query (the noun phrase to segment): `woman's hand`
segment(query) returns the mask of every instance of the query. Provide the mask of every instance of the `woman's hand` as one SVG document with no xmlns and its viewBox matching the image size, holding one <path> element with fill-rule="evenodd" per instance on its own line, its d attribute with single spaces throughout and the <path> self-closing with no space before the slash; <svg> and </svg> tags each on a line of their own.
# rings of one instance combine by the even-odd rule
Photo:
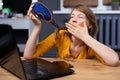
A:
<svg viewBox="0 0 120 80">
<path fill-rule="evenodd" d="M 85 37 L 83 36 L 89 35 L 88 30 L 88 28 L 86 22 L 84 21 L 81 25 L 77 25 L 72 23 L 66 23 L 67 30 L 73 35 L 78 38 L 81 39 Z"/>
<path fill-rule="evenodd" d="M 36 17 L 35 16 L 32 11 L 32 9 L 34 5 L 35 4 L 31 4 L 28 11 L 27 15 L 30 17 L 33 22 L 35 26 L 41 27 L 42 25 L 40 20 Z"/>
</svg>

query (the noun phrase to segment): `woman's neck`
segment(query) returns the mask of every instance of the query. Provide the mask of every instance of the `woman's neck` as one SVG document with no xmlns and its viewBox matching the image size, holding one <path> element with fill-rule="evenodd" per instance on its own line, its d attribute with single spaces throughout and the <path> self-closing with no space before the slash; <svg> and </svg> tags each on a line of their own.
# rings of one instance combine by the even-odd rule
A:
<svg viewBox="0 0 120 80">
<path fill-rule="evenodd" d="M 73 45 L 77 47 L 80 47 L 84 45 L 84 42 L 77 38 L 73 36 L 71 36 L 71 40 Z"/>
<path fill-rule="evenodd" d="M 77 57 L 80 51 L 85 44 L 84 43 L 84 42 L 79 39 L 75 38 L 77 37 L 71 36 L 71 41 L 70 48 L 70 52 L 71 56 L 76 57 Z"/>
</svg>

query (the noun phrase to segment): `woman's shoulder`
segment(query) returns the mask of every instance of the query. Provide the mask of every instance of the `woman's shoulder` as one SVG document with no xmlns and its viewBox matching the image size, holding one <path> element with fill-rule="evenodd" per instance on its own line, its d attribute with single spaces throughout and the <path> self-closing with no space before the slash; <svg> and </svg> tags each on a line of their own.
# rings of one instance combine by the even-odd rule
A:
<svg viewBox="0 0 120 80">
<path fill-rule="evenodd" d="M 70 33 L 66 30 L 59 30 L 59 34 L 63 34 L 68 33 L 66 34 Z"/>
</svg>

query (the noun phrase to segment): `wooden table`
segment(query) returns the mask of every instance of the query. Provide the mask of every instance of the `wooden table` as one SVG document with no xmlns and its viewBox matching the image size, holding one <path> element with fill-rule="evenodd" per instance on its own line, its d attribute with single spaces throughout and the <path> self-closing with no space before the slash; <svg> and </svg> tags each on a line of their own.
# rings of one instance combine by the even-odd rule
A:
<svg viewBox="0 0 120 80">
<path fill-rule="evenodd" d="M 73 67 L 75 68 L 71 68 L 76 71 L 75 72 L 74 74 L 62 77 L 53 79 L 51 80 L 120 80 L 120 61 L 119 64 L 117 67 L 112 67 L 104 65 L 97 61 L 95 60 L 83 59 L 81 60 L 67 61 L 69 63 L 75 66 Z M 7 71 L 0 67 L 0 80 L 19 80 L 19 79 L 8 72 Z M 61 60 L 63 59 L 53 58 L 43 58 L 49 61 L 52 61 Z"/>
</svg>

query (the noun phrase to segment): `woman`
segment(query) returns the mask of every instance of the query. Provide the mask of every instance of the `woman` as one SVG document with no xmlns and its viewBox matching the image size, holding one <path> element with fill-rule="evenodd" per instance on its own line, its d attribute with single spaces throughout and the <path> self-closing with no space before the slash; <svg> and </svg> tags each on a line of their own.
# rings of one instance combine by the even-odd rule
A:
<svg viewBox="0 0 120 80">
<path fill-rule="evenodd" d="M 46 39 L 42 41 L 37 44 L 37 40 L 39 36 L 42 26 L 42 25 L 41 21 L 36 18 L 32 12 L 32 10 L 33 4 L 29 7 L 28 15 L 32 20 L 34 23 L 34 27 L 30 36 L 26 44 L 25 50 L 24 53 L 24 58 L 27 59 L 36 58 L 42 55 L 55 46 L 57 49 L 58 53 L 58 57 L 61 58 L 67 58 L 84 59 L 94 58 L 96 57 L 101 63 L 112 66 L 118 65 L 117 64 L 119 60 L 118 54 L 113 50 L 110 48 L 99 42 L 95 39 L 93 38 L 94 36 L 97 32 L 98 27 L 97 24 L 95 17 L 95 16 L 91 10 L 88 7 L 79 5 L 74 7 L 70 15 L 70 19 L 68 23 L 65 23 L 67 30 L 59 30 L 59 37 L 57 38 L 55 38 L 55 33 L 53 33 L 46 38 Z"/>
</svg>

